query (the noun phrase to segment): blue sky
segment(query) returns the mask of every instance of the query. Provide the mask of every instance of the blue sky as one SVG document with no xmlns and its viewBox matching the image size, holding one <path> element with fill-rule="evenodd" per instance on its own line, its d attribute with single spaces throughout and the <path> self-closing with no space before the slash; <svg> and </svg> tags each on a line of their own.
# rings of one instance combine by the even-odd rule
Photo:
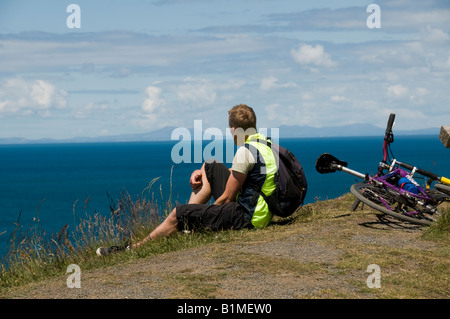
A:
<svg viewBox="0 0 450 319">
<path fill-rule="evenodd" d="M 63 138 L 149 132 L 165 126 L 192 127 L 195 119 L 203 119 L 203 128 L 216 127 L 225 130 L 227 126 L 227 112 L 233 105 L 245 103 L 253 107 L 257 113 L 259 127 L 272 128 L 284 125 L 307 125 L 318 127 L 368 122 L 383 128 L 390 112 L 397 113 L 396 129 L 427 128 L 450 124 L 450 1 L 442 0 L 406 1 L 402 0 L 294 1 L 241 0 L 237 1 L 195 0 L 62 1 L 0 0 L 0 137 Z M 66 10 L 71 3 L 79 5 L 81 28 L 68 29 L 66 21 L 70 14 Z M 372 12 L 365 11 L 372 2 L 380 7 L 381 28 L 369 28 L 366 21 Z"/>
</svg>

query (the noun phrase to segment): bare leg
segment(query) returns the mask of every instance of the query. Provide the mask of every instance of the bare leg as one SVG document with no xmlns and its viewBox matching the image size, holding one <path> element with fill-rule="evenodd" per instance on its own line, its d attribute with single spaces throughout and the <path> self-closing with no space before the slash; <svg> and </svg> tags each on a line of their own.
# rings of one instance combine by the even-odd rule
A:
<svg viewBox="0 0 450 319">
<path fill-rule="evenodd" d="M 176 216 L 176 207 L 160 225 L 156 228 L 145 238 L 141 241 L 132 245 L 132 249 L 138 247 L 147 241 L 154 240 L 158 238 L 165 237 L 169 236 L 174 233 L 178 230 L 178 222 Z M 189 200 L 188 204 L 205 204 L 210 200 L 211 196 L 211 188 L 206 176 L 205 167 L 204 163 L 201 169 L 202 176 L 201 177 L 201 185 L 194 189 Z"/>
<path fill-rule="evenodd" d="M 132 245 L 132 248 L 135 248 L 150 240 L 154 240 L 158 238 L 165 237 L 169 236 L 178 230 L 178 222 L 176 216 L 176 208 L 175 208 L 160 225 L 156 228 L 145 238 L 141 241 Z"/>
</svg>

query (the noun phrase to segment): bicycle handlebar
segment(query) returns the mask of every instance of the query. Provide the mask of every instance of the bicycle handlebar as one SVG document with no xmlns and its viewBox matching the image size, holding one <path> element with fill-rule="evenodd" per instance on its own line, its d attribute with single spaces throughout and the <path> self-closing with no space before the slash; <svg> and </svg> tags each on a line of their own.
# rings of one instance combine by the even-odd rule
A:
<svg viewBox="0 0 450 319">
<path fill-rule="evenodd" d="M 392 129 L 394 124 L 395 118 L 395 114 L 391 113 L 389 117 L 385 133 L 385 137 L 383 145 L 383 163 L 387 163 L 388 151 L 387 149 L 389 144 L 393 142 L 393 136 Z M 409 164 L 400 162 L 395 160 L 398 165 L 402 167 L 418 173 L 422 175 L 430 178 L 433 180 L 439 181 L 445 184 L 450 185 L 450 179 L 436 175 L 436 174 L 421 169 Z M 381 172 L 379 170 L 379 175 Z M 380 165 L 380 169 L 382 168 Z"/>
<path fill-rule="evenodd" d="M 386 137 L 389 137 L 390 133 L 391 134 L 395 119 L 395 114 L 393 113 L 391 113 L 389 117 L 389 118 L 386 130 Z"/>
<path fill-rule="evenodd" d="M 442 176 L 438 176 L 438 175 L 416 167 L 410 164 L 405 163 L 395 160 L 394 161 L 396 162 L 392 162 L 399 166 L 418 173 L 424 176 L 428 177 L 433 180 L 438 181 L 447 185 L 450 185 L 450 179 L 447 178 Z M 380 163 L 380 167 L 388 169 L 390 167 L 389 164 L 384 163 Z"/>
<path fill-rule="evenodd" d="M 441 177 L 435 174 L 424 170 L 413 166 L 409 164 L 397 161 L 396 162 L 397 164 L 402 167 L 411 170 L 416 170 L 414 171 L 422 175 L 430 178 L 434 180 L 440 181 L 441 179 Z"/>
<path fill-rule="evenodd" d="M 392 143 L 393 141 L 393 137 L 392 130 L 394 123 L 395 118 L 395 114 L 393 113 L 391 113 L 389 117 L 387 127 L 385 132 L 385 136 L 383 146 L 383 162 L 387 163 L 388 153 L 388 144 Z"/>
</svg>

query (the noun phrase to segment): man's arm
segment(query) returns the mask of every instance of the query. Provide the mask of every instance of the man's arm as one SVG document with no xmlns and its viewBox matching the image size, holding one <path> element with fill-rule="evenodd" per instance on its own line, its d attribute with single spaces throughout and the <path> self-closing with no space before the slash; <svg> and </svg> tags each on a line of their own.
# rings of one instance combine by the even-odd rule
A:
<svg viewBox="0 0 450 319">
<path fill-rule="evenodd" d="M 235 200 L 238 193 L 242 187 L 246 179 L 247 175 L 236 171 L 231 170 L 231 173 L 229 177 L 227 182 L 226 187 L 222 195 L 216 200 L 214 204 L 217 205 L 224 204 Z"/>
</svg>

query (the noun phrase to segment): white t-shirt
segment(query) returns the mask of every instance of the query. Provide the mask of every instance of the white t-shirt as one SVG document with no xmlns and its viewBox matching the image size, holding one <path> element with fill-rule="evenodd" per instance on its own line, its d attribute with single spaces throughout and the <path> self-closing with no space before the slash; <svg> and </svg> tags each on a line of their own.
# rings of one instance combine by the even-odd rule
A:
<svg viewBox="0 0 450 319">
<path fill-rule="evenodd" d="M 239 172 L 244 174 L 248 174 L 248 172 L 252 170 L 255 164 L 255 160 L 249 149 L 244 146 L 243 146 L 239 148 L 238 149 L 233 160 L 232 167 L 230 168 L 234 171 Z"/>
</svg>

